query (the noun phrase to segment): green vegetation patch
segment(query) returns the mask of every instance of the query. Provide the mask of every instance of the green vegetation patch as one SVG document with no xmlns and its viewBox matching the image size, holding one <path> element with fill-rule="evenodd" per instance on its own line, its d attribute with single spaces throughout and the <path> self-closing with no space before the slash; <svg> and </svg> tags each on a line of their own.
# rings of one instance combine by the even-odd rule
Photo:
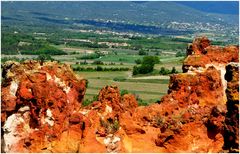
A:
<svg viewBox="0 0 240 154">
<path fill-rule="evenodd" d="M 1 46 L 2 46 L 1 50 L 2 54 L 8 54 L 6 55 L 16 54 L 14 55 L 18 54 L 37 55 L 43 54 L 56 55 L 63 55 L 67 54 L 65 52 L 50 45 L 49 44 L 49 43 L 44 40 L 41 40 L 37 39 L 30 35 L 19 33 L 2 32 L 2 42 Z"/>
</svg>

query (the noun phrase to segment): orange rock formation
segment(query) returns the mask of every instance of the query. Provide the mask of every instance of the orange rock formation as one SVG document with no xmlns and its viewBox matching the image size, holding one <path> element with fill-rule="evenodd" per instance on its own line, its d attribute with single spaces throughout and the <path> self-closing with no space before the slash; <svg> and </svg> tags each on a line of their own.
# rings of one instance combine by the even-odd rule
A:
<svg viewBox="0 0 240 154">
<path fill-rule="evenodd" d="M 222 152 L 225 150 L 231 152 L 238 152 L 239 147 L 238 138 L 239 97 L 238 68 L 238 47 L 234 46 L 221 47 L 211 46 L 210 41 L 206 38 L 197 38 L 187 50 L 188 55 L 183 64 L 183 73 L 171 75 L 168 93 L 160 102 L 144 107 L 138 105 L 134 95 L 128 94 L 121 96 L 118 87 L 110 86 L 106 86 L 99 92 L 98 99 L 90 105 L 85 107 L 81 106 L 82 101 L 86 90 L 86 81 L 74 75 L 74 74 L 68 65 L 62 65 L 52 62 L 43 63 L 43 65 L 35 61 L 27 61 L 21 64 L 14 62 L 7 62 L 3 65 L 2 78 L 2 106 L 1 110 L 2 138 L 2 151 L 7 152 L 70 152 L 74 153 L 79 152 Z"/>
</svg>

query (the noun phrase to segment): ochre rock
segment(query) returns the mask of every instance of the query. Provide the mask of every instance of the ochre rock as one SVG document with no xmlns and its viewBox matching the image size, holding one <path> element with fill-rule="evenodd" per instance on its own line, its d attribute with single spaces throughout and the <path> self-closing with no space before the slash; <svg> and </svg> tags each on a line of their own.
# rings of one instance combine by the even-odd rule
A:
<svg viewBox="0 0 240 154">
<path fill-rule="evenodd" d="M 210 105 L 225 104 L 226 102 L 224 95 L 223 86 L 222 79 L 221 81 L 220 71 L 219 71 L 214 67 L 208 67 L 204 72 L 184 73 L 182 73 L 175 75 L 170 76 L 170 80 L 169 89 L 168 91 L 169 95 L 164 96 L 162 100 L 165 101 L 169 102 L 173 101 L 177 101 L 180 106 L 188 107 L 187 106 L 195 104 L 202 105 Z"/>
<path fill-rule="evenodd" d="M 193 43 L 189 45 L 187 52 L 189 53 L 187 53 L 188 55 L 195 54 L 199 54 L 197 55 L 201 54 L 205 54 L 205 48 L 209 46 L 210 46 L 210 40 L 206 37 L 198 37 L 200 38 L 196 38 L 193 42 Z"/>
<path fill-rule="evenodd" d="M 195 39 L 192 45 L 187 49 L 188 55 L 185 60 L 183 66 L 184 73 L 175 74 L 170 76 L 170 80 L 168 94 L 162 97 L 161 101 L 145 106 L 139 106 L 134 95 L 130 94 L 121 95 L 118 87 L 114 86 L 107 86 L 101 89 L 98 95 L 98 100 L 93 102 L 87 106 L 81 106 L 85 92 L 86 80 L 80 78 L 74 74 L 68 65 L 61 65 L 55 62 L 48 62 L 41 64 L 36 61 L 26 61 L 21 64 L 16 62 L 7 62 L 2 65 L 2 110 L 1 114 L 2 134 L 2 150 L 5 152 L 62 152 L 66 153 L 70 152 L 74 153 L 79 152 L 158 152 L 204 152 L 238 152 L 239 146 L 238 140 L 239 130 L 239 106 L 238 53 L 239 51 L 237 46 L 218 47 L 210 45 L 210 41 L 205 37 Z"/>
<path fill-rule="evenodd" d="M 234 45 L 231 45 L 224 47 L 210 45 L 210 41 L 205 37 L 201 38 L 196 38 L 191 45 L 190 44 L 187 50 L 187 56 L 183 63 L 183 72 L 186 72 L 190 70 L 197 70 L 201 71 L 202 69 L 212 65 L 216 67 L 217 69 L 220 67 L 224 67 L 223 69 L 225 69 L 225 64 L 232 62 L 237 62 L 239 61 L 238 56 L 239 51 L 239 47 Z"/>
<path fill-rule="evenodd" d="M 231 152 L 238 152 L 239 154 L 239 64 L 237 63 L 230 63 L 230 64 L 226 66 L 227 74 L 226 72 L 225 78 L 227 81 L 227 87 L 226 92 L 228 100 L 227 103 L 227 111 L 225 123 L 225 131 L 224 129 L 225 142 L 224 149 L 230 150 L 228 151 Z"/>
<path fill-rule="evenodd" d="M 131 111 L 137 107 L 138 105 L 137 101 L 134 95 L 132 94 L 125 94 L 124 96 L 123 94 L 122 100 L 123 110 Z"/>
<path fill-rule="evenodd" d="M 81 123 L 73 123 L 75 128 L 74 130 L 71 123 L 72 117 L 71 118 L 72 113 L 79 111 L 85 91 L 85 80 L 78 80 L 68 65 L 60 65 L 54 62 L 49 63 L 45 63 L 42 65 L 35 61 L 27 61 L 22 64 L 14 62 L 8 62 L 3 65 L 2 103 L 2 111 L 1 116 L 3 129 L 4 133 L 2 137 L 4 141 L 4 146 L 3 148 L 5 152 L 78 152 L 77 142 L 80 142 L 81 136 Z M 65 145 L 65 151 L 63 151 L 58 147 Z"/>
</svg>

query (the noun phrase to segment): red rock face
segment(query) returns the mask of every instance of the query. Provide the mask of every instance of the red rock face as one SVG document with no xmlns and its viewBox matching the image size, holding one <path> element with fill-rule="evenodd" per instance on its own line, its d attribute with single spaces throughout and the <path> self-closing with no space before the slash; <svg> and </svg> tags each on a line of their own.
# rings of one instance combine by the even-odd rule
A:
<svg viewBox="0 0 240 154">
<path fill-rule="evenodd" d="M 206 49 L 209 45 L 210 47 L 210 40 L 207 39 L 209 38 L 203 37 L 201 38 L 196 38 L 193 43 L 194 44 L 189 45 L 187 52 L 187 55 L 197 54 L 198 55 L 207 53 L 205 51 L 205 47 Z"/>
<path fill-rule="evenodd" d="M 81 106 L 85 91 L 86 81 L 75 76 L 71 69 L 66 65 L 62 65 L 55 63 L 44 63 L 41 65 L 35 61 L 29 61 L 22 64 L 12 62 L 8 62 L 3 65 L 2 100 L 2 110 L 1 114 L 2 132 L 2 149 L 6 152 L 123 152 L 222 152 L 225 150 L 232 152 L 238 152 L 239 145 L 238 140 L 239 109 L 238 104 L 239 100 L 238 65 L 238 47 L 234 46 L 230 46 L 222 48 L 209 45 L 210 41 L 206 38 L 198 38 L 193 43 L 188 50 L 188 56 L 185 60 L 183 66 L 185 73 L 176 74 L 171 76 L 169 86 L 168 94 L 164 96 L 159 103 L 154 103 L 148 106 L 138 106 L 135 96 L 131 94 L 120 95 L 118 87 L 112 86 L 106 86 L 99 92 L 98 99 L 90 105 L 85 107 Z M 236 62 L 229 64 L 229 62 Z"/>
<path fill-rule="evenodd" d="M 228 100 L 227 103 L 227 109 L 228 111 L 226 116 L 225 125 L 224 136 L 225 141 L 224 148 L 225 149 L 229 150 L 229 152 L 239 152 L 239 65 L 236 63 L 230 63 L 230 64 L 226 66 L 227 73 L 226 73 L 225 77 L 228 82 L 226 91 Z"/>
<path fill-rule="evenodd" d="M 68 65 L 59 65 L 56 63 L 46 63 L 42 66 L 38 63 L 34 61 L 29 61 L 22 64 L 9 62 L 3 65 L 3 78 L 4 78 L 2 86 L 2 115 L 1 120 L 4 132 L 3 136 L 5 143 L 4 148 L 5 152 L 52 152 L 58 149 L 58 146 L 62 146 L 61 140 L 70 140 L 69 142 L 77 140 L 73 136 L 79 135 L 78 139 L 81 138 L 81 121 L 73 120 L 74 112 L 78 112 L 81 106 L 81 104 L 85 91 L 85 80 L 78 80 Z M 70 151 L 61 151 L 65 153 Z M 50 144 L 55 143 L 54 146 Z"/>
<path fill-rule="evenodd" d="M 210 41 L 207 38 L 203 37 L 204 38 L 199 38 L 195 39 L 191 45 L 190 44 L 187 50 L 187 58 L 184 60 L 183 65 L 183 72 L 187 72 L 190 68 L 190 70 L 193 68 L 197 69 L 200 68 L 207 68 L 208 66 L 207 64 L 215 65 L 219 65 L 223 64 L 224 66 L 228 63 L 233 62 L 238 62 L 239 60 L 238 58 L 239 48 L 238 46 L 230 45 L 231 46 L 222 47 L 210 45 Z"/>
<path fill-rule="evenodd" d="M 170 94 L 163 97 L 163 101 L 172 102 L 170 101 L 175 101 L 177 100 L 179 105 L 183 107 L 186 107 L 193 104 L 204 105 L 212 105 L 225 104 L 223 87 L 221 79 L 220 73 L 217 69 L 213 67 L 210 67 L 203 72 L 198 72 L 186 74 L 182 74 L 172 75 L 170 79 L 169 89 L 168 92 Z"/>
<path fill-rule="evenodd" d="M 223 124 L 225 119 L 224 114 L 226 113 L 226 109 L 223 92 L 223 88 L 219 71 L 212 67 L 211 67 L 201 73 L 197 72 L 194 74 L 179 74 L 171 77 L 169 88 L 169 94 L 163 97 L 160 104 L 156 104 L 145 107 L 138 107 L 132 115 L 128 114 L 122 115 L 120 122 L 122 127 L 128 136 L 132 141 L 133 146 L 131 152 L 142 152 L 141 149 L 145 152 L 221 152 L 224 141 L 223 135 L 222 135 L 224 126 Z M 144 145 L 140 144 L 133 144 L 136 143 L 140 143 L 144 141 Z"/>
</svg>

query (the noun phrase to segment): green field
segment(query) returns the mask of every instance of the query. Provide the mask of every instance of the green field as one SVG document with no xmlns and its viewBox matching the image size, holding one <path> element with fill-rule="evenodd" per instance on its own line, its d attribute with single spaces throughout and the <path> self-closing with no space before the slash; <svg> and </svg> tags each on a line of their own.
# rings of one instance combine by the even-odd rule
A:
<svg viewBox="0 0 240 154">
<path fill-rule="evenodd" d="M 152 103 L 156 101 L 161 99 L 161 97 L 167 93 L 168 85 L 168 79 L 135 79 L 131 77 L 129 77 L 131 73 L 132 72 L 78 72 L 79 75 L 88 80 L 88 87 L 86 92 L 85 99 L 92 99 L 93 97 L 94 96 L 98 94 L 101 89 L 107 85 L 113 85 L 117 86 L 122 90 L 126 90 L 130 93 L 136 94 L 138 97 L 145 101 L 149 103 Z M 126 78 L 126 80 L 121 82 L 114 81 L 113 79 L 117 77 L 122 77 Z"/>
<path fill-rule="evenodd" d="M 77 72 L 79 75 L 88 80 L 88 87 L 86 93 L 85 99 L 91 99 L 98 94 L 101 89 L 107 85 L 114 85 L 118 86 L 120 90 L 126 90 L 130 93 L 134 94 L 139 98 L 148 103 L 153 103 L 161 99 L 161 97 L 167 93 L 169 81 L 169 76 L 159 76 L 158 72 L 162 66 L 168 69 L 175 67 L 178 72 L 182 72 L 182 61 L 183 57 L 163 56 L 159 56 L 161 62 L 160 64 L 156 64 L 154 68 L 156 73 L 149 74 L 132 77 L 132 69 L 134 65 L 134 59 L 142 59 L 143 56 L 135 55 L 122 55 L 113 55 L 105 56 L 100 60 L 106 63 L 105 65 L 100 65 L 102 67 L 127 67 L 131 69 L 130 71 L 108 72 L 84 72 L 86 71 Z M 98 65 L 89 64 L 87 65 L 76 65 L 76 64 L 72 66 L 91 67 L 95 67 L 100 66 Z M 118 60 L 120 57 L 126 59 L 122 65 L 120 65 Z M 107 62 L 116 62 L 116 65 L 107 65 Z"/>
</svg>

